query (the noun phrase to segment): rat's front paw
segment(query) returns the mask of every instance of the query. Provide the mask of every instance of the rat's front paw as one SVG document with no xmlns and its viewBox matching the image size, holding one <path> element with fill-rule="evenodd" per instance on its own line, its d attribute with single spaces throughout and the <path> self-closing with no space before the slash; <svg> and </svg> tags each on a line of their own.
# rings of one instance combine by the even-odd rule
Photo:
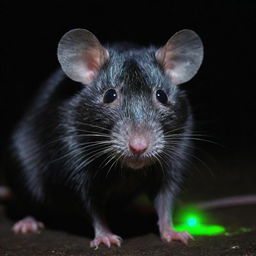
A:
<svg viewBox="0 0 256 256">
<path fill-rule="evenodd" d="M 29 216 L 15 223 L 12 229 L 15 232 L 13 233 L 20 234 L 35 233 L 39 233 L 41 229 L 45 228 L 43 223 L 36 220 L 32 217 Z"/>
<path fill-rule="evenodd" d="M 164 242 L 170 242 L 174 240 L 179 241 L 180 241 L 185 244 L 187 244 L 189 239 L 195 240 L 194 239 L 192 235 L 191 235 L 186 231 L 178 232 L 168 227 L 168 228 L 161 232 L 161 237 Z"/>
<path fill-rule="evenodd" d="M 115 245 L 119 247 L 121 246 L 122 238 L 118 236 L 111 233 L 107 233 L 105 234 L 101 234 L 95 237 L 90 243 L 90 247 L 94 247 L 96 248 L 102 243 L 106 245 L 107 247 L 111 247 L 111 245 Z"/>
</svg>

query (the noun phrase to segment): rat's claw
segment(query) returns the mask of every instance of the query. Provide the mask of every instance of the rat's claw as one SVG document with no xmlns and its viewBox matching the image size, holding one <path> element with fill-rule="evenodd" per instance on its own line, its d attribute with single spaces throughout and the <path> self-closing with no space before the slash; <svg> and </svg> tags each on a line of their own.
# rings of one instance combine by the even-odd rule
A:
<svg viewBox="0 0 256 256">
<path fill-rule="evenodd" d="M 187 244 L 189 239 L 190 239 L 194 240 L 193 236 L 186 231 L 178 232 L 172 229 L 168 229 L 163 232 L 162 232 L 161 236 L 162 240 L 169 243 L 170 242 L 174 240 L 179 241 L 180 241 L 185 244 Z"/>
<path fill-rule="evenodd" d="M 93 247 L 98 248 L 98 246 L 102 243 L 106 245 L 106 246 L 110 248 L 112 246 L 110 245 L 115 245 L 119 247 L 121 246 L 122 238 L 116 235 L 109 233 L 111 234 L 100 235 L 95 237 L 90 243 L 90 247 Z"/>
<path fill-rule="evenodd" d="M 15 232 L 13 233 L 20 234 L 35 233 L 39 233 L 41 229 L 45 228 L 43 223 L 36 220 L 32 217 L 27 217 L 15 223 L 12 229 Z"/>
</svg>

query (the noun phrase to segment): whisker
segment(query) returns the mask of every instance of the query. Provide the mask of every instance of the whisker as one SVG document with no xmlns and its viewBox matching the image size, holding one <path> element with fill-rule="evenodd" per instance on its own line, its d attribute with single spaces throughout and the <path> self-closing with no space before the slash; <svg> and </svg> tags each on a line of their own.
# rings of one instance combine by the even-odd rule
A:
<svg viewBox="0 0 256 256">
<path fill-rule="evenodd" d="M 162 159 L 160 155 L 155 154 L 153 157 L 155 158 L 160 165 L 161 169 L 162 172 L 164 177 L 166 176 L 166 174 L 164 170 L 163 163 L 162 165 L 161 159 Z"/>
<path fill-rule="evenodd" d="M 112 130 L 108 128 L 104 127 L 89 123 L 85 121 L 86 122 L 76 121 L 75 124 L 86 126 L 90 126 L 89 127 L 101 129 L 106 131 L 111 132 Z"/>
<path fill-rule="evenodd" d="M 94 175 L 93 178 L 95 178 L 98 174 L 102 167 L 103 164 L 105 165 L 103 166 L 104 168 L 107 164 L 104 164 L 109 158 L 110 159 L 109 163 L 110 162 L 115 158 L 115 154 L 112 149 L 111 150 L 110 148 L 108 152 L 104 152 L 104 154 L 108 154 L 107 153 L 109 154 L 103 161 L 100 165 L 98 169 Z"/>
<path fill-rule="evenodd" d="M 106 177 L 107 177 L 112 169 L 112 166 L 113 168 L 116 163 L 117 165 L 117 163 L 122 156 L 122 154 L 119 154 L 121 155 L 117 158 L 116 159 L 112 164 L 109 169 L 106 175 Z"/>
<path fill-rule="evenodd" d="M 77 130 L 77 132 L 82 132 L 82 134 L 78 134 L 72 135 L 70 136 L 81 137 L 98 137 L 111 138 L 111 135 L 102 133 L 88 131 L 82 130 Z"/>
<path fill-rule="evenodd" d="M 91 154 L 91 155 L 88 159 L 88 156 L 83 156 L 81 160 L 85 159 L 80 165 L 76 167 L 76 169 L 77 171 L 82 169 L 84 168 L 97 159 L 107 153 L 107 150 L 98 150 Z"/>
<path fill-rule="evenodd" d="M 51 164 L 64 159 L 68 157 L 71 157 L 75 155 L 75 157 L 79 156 L 84 153 L 85 153 L 84 150 L 88 148 L 85 146 L 81 147 L 81 145 L 76 145 L 76 147 L 72 147 L 72 148 L 68 150 L 68 152 L 63 155 L 62 155 L 59 157 L 50 161 L 49 163 Z M 90 153 L 92 153 L 95 151 L 90 151 Z M 88 145 L 89 149 L 91 145 Z M 73 151 L 80 151 L 78 152 L 74 153 L 76 152 Z"/>
<path fill-rule="evenodd" d="M 45 144 L 41 145 L 35 144 L 30 146 L 30 148 L 29 152 L 30 152 L 32 156 L 36 153 L 40 153 L 42 150 L 52 146 L 58 146 L 53 144 L 55 144 L 59 142 L 63 142 L 65 145 L 63 146 L 67 146 L 69 145 L 67 141 L 66 143 L 65 140 L 66 140 L 73 137 L 75 138 L 86 137 L 92 137 L 91 135 L 87 134 L 76 135 L 72 134 L 73 135 L 65 135 L 51 141 Z M 107 144 L 111 142 L 105 141 L 94 141 L 92 142 L 88 142 L 81 143 L 77 142 L 78 145 L 77 146 L 78 148 L 81 144 L 83 145 L 84 143 L 87 144 L 92 144 L 94 143 L 98 145 L 101 144 Z M 112 138 L 110 137 L 103 135 L 102 137 L 104 138 Z M 99 137 L 101 137 L 100 135 L 96 136 Z M 96 137 L 95 135 L 94 137 Z"/>
<path fill-rule="evenodd" d="M 113 154 L 109 154 L 103 161 L 99 167 L 103 167 L 103 168 L 107 166 L 115 157 L 116 156 L 114 152 L 110 152 Z"/>
<path fill-rule="evenodd" d="M 184 154 L 192 158 L 193 158 L 199 162 L 212 174 L 212 172 L 208 165 L 202 160 L 193 154 L 186 151 L 183 151 L 182 154 Z M 166 152 L 163 152 L 163 153 L 167 154 L 168 151 L 168 156 L 169 154 L 172 155 L 176 155 L 174 156 L 181 160 L 184 160 L 184 157 L 180 156 L 176 151 L 170 150 L 169 147 L 166 151 Z M 194 166 L 194 168 L 198 170 L 198 167 L 193 164 L 195 163 L 190 160 L 192 159 L 185 159 L 188 161 Z"/>
<path fill-rule="evenodd" d="M 184 136 L 179 136 L 181 137 L 175 136 L 169 136 L 165 138 L 168 139 L 172 140 L 177 139 L 184 139 L 194 141 L 200 141 L 209 143 L 217 145 L 221 147 L 225 147 L 224 146 L 216 142 L 204 139 L 194 137 Z"/>
</svg>

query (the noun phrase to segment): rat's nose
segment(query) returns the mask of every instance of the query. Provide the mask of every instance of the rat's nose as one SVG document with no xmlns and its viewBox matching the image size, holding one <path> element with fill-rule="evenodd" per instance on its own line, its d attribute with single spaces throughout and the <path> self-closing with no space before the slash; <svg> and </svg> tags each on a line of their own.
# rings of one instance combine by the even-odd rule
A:
<svg viewBox="0 0 256 256">
<path fill-rule="evenodd" d="M 130 139 L 129 143 L 129 147 L 130 151 L 134 154 L 139 155 L 145 152 L 147 149 L 149 145 L 149 143 L 147 139 L 143 136 L 135 136 L 131 139 Z"/>
</svg>

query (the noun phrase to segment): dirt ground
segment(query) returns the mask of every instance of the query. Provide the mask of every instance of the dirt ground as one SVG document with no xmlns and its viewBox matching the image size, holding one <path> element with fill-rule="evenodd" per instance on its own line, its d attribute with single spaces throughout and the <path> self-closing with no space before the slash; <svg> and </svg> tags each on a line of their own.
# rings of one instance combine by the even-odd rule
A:
<svg viewBox="0 0 256 256">
<path fill-rule="evenodd" d="M 222 218 L 222 221 L 226 223 L 226 227 L 232 227 L 239 230 L 243 227 L 250 227 L 251 231 L 236 234 L 227 236 L 223 235 L 219 236 L 209 237 L 203 236 L 197 237 L 186 246 L 177 242 L 173 242 L 169 244 L 164 243 L 160 240 L 158 234 L 150 233 L 144 235 L 125 239 L 120 249 L 113 247 L 109 249 L 102 246 L 96 250 L 89 248 L 89 239 L 83 236 L 70 234 L 64 231 L 44 230 L 40 234 L 26 235 L 14 235 L 11 231 L 12 222 L 1 214 L 0 225 L 1 232 L 0 245 L 0 255 L 5 256 L 27 256 L 31 255 L 54 256 L 85 256 L 89 255 L 93 256 L 117 255 L 133 256 L 138 255 L 157 255 L 161 256 L 168 255 L 189 255 L 193 256 L 220 255 L 227 255 L 256 256 L 256 228 L 254 218 L 256 215 L 256 206 L 248 207 L 238 207 L 226 210 L 218 213 L 218 217 Z M 234 219 L 238 221 L 234 224 Z M 242 219 L 246 220 L 243 223 Z"/>
<path fill-rule="evenodd" d="M 111 249 L 101 246 L 96 250 L 89 247 L 90 235 L 79 232 L 71 232 L 65 228 L 50 228 L 48 227 L 39 234 L 27 235 L 14 235 L 11 230 L 14 221 L 7 216 L 4 205 L 0 207 L 0 256 L 27 256 L 31 255 L 56 256 L 96 256 L 118 255 L 131 256 L 156 255 L 161 256 L 170 255 L 213 256 L 218 255 L 236 256 L 256 256 L 256 224 L 255 220 L 256 212 L 256 204 L 253 205 L 236 206 L 210 210 L 206 213 L 213 216 L 216 223 L 224 226 L 229 234 L 224 234 L 216 236 L 198 236 L 186 246 L 178 242 L 174 242 L 167 244 L 161 241 L 153 224 L 155 217 L 152 212 L 144 212 L 140 217 L 131 215 L 123 218 L 122 222 L 124 223 L 119 234 L 123 236 L 124 240 L 121 248 L 112 247 Z M 177 205 L 223 197 L 241 194 L 248 194 L 255 193 L 255 162 L 247 159 L 242 160 L 232 156 L 219 164 L 213 162 L 204 169 L 204 165 L 198 167 L 198 171 L 195 171 L 189 181 L 189 185 L 180 196 Z M 129 229 L 142 231 L 127 234 Z M 126 218 L 130 218 L 128 222 Z"/>
</svg>

